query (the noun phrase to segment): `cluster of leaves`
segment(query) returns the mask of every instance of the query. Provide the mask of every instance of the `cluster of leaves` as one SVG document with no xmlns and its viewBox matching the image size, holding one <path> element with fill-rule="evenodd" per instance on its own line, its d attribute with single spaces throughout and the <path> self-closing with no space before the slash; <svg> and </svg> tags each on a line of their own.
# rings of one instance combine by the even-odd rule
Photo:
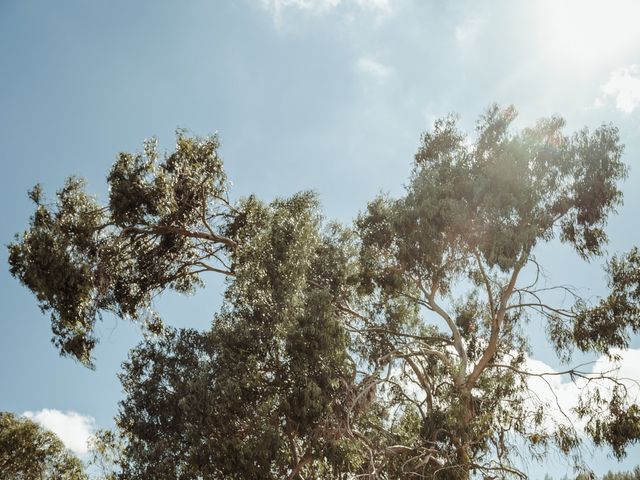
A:
<svg viewBox="0 0 640 480">
<path fill-rule="evenodd" d="M 82 463 L 77 457 L 73 455 L 53 433 L 44 429 L 29 419 L 17 417 L 13 414 L 8 412 L 0 412 L 0 478 L 18 480 L 87 480 Z"/>
<path fill-rule="evenodd" d="M 640 466 L 636 466 L 632 471 L 626 472 L 609 472 L 603 476 L 603 480 L 640 480 Z"/>
<path fill-rule="evenodd" d="M 347 295 L 349 273 L 339 241 L 348 241 L 336 226 L 324 235 L 320 232 L 317 201 L 312 194 L 301 194 L 266 206 L 250 197 L 241 205 L 243 216 L 227 228 L 240 243 L 233 255 L 237 265 L 227 290 L 225 305 L 208 332 L 166 330 L 165 335 L 142 345 L 133 351 L 121 377 L 128 399 L 122 405 L 118 421 L 121 430 L 130 439 L 125 452 L 124 478 L 235 478 L 249 479 L 286 478 L 287 473 L 303 466 L 326 475 L 339 469 L 353 470 L 359 459 L 350 457 L 351 449 L 343 441 L 348 414 L 345 403 L 354 368 L 346 354 L 347 336 L 336 311 L 336 297 Z M 318 287 L 309 290 L 309 281 Z"/>
<path fill-rule="evenodd" d="M 42 308 L 52 313 L 54 341 L 62 352 L 90 365 L 94 323 L 105 310 L 122 317 L 145 318 L 152 298 L 165 290 L 192 291 L 205 273 L 224 274 L 227 279 L 224 305 L 208 331 L 176 330 L 151 322 L 155 333 L 132 352 L 121 376 L 126 395 L 117 418 L 118 478 L 198 479 L 203 478 L 410 478 L 464 479 L 474 474 L 522 476 L 513 463 L 520 444 L 538 460 L 552 449 L 574 456 L 582 441 L 573 425 L 549 422 L 544 405 L 537 404 L 528 391 L 527 344 L 522 325 L 535 314 L 547 320 L 550 340 L 562 355 L 574 348 L 613 355 L 613 348 L 628 346 L 629 331 L 638 331 L 640 295 L 637 250 L 609 262 L 611 294 L 594 307 L 579 299 L 572 308 L 545 303 L 545 287 L 518 284 L 523 270 L 537 271 L 534 247 L 554 239 L 570 244 L 584 260 L 601 255 L 607 239 L 604 228 L 608 216 L 622 200 L 618 184 L 626 175 L 617 129 L 608 125 L 566 136 L 562 119 L 554 116 L 516 134 L 509 130 L 516 110 L 492 107 L 481 117 L 473 140 L 458 130 L 454 116 L 442 119 L 423 137 L 405 195 L 396 199 L 380 196 L 370 203 L 351 228 L 323 222 L 316 196 L 305 192 L 266 204 L 252 196 L 230 203 L 216 138 L 198 139 L 179 133 L 176 151 L 160 161 L 154 141 L 140 154 L 120 154 L 109 176 L 110 198 L 105 207 L 83 192 L 82 183 L 72 178 L 58 194 L 57 205 L 45 205 L 37 188 L 31 195 L 37 206 L 29 229 L 10 245 L 11 272 L 36 294 Z M 586 388 L 577 413 L 589 422 L 586 432 L 620 456 L 639 436 L 637 409 L 624 393 L 590 399 L 598 390 Z M 572 379 L 594 380 L 587 373 L 571 370 Z"/>
<path fill-rule="evenodd" d="M 602 476 L 602 480 L 640 480 L 640 466 L 636 466 L 632 471 L 618 472 L 612 472 L 610 471 Z M 577 476 L 576 475 L 575 480 L 592 480 L 593 477 L 586 474 L 581 474 Z M 553 477 L 547 474 L 544 478 L 544 480 L 553 480 Z M 568 476 L 564 476 L 561 480 L 570 480 Z"/>
<path fill-rule="evenodd" d="M 591 308 L 580 308 L 570 336 L 577 347 L 583 351 L 595 351 L 607 354 L 613 348 L 628 348 L 630 339 L 630 333 L 636 334 L 640 332 L 640 253 L 635 246 L 631 251 L 620 257 L 614 257 L 607 265 L 610 294 L 596 306 Z"/>
<path fill-rule="evenodd" d="M 92 365 L 91 354 L 96 343 L 94 332 L 95 322 L 104 311 L 125 318 L 152 320 L 147 314 L 151 299 L 160 292 L 169 288 L 182 292 L 190 292 L 200 281 L 196 272 L 216 267 L 204 264 L 203 259 L 213 257 L 234 244 L 230 242 L 212 245 L 206 241 L 219 240 L 216 231 L 229 213 L 228 203 L 225 199 L 227 182 L 217 152 L 217 138 L 195 139 L 179 133 L 175 152 L 159 163 L 155 141 L 146 142 L 144 154 L 120 154 L 108 177 L 110 193 L 108 206 L 101 206 L 96 199 L 84 192 L 85 182 L 72 176 L 57 194 L 56 204 L 46 203 L 38 185 L 29 193 L 36 206 L 29 229 L 9 245 L 9 261 L 12 274 L 35 293 L 42 310 L 51 313 L 53 341 L 62 354 L 72 356 L 87 365 Z"/>
</svg>

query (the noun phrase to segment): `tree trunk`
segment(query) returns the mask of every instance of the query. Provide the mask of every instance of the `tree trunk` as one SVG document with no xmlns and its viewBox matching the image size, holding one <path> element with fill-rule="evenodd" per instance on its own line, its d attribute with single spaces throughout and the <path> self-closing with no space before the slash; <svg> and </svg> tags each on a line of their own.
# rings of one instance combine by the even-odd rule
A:
<svg viewBox="0 0 640 480">
<path fill-rule="evenodd" d="M 460 401 L 463 408 L 459 421 L 458 442 L 456 445 L 457 455 L 457 465 L 455 477 L 456 480 L 469 480 L 471 467 L 470 469 L 471 460 L 469 451 L 469 447 L 473 422 L 475 415 L 471 393 L 467 387 L 462 387 L 460 393 Z"/>
</svg>

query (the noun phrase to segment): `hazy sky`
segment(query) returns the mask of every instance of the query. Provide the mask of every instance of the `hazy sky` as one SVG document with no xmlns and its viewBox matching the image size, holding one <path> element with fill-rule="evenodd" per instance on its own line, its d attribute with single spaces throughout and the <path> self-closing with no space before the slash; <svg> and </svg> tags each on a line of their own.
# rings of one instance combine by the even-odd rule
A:
<svg viewBox="0 0 640 480">
<path fill-rule="evenodd" d="M 489 103 L 514 104 L 521 113 L 516 126 L 523 126 L 540 117 L 558 113 L 568 120 L 567 131 L 611 121 L 620 128 L 631 173 L 624 186 L 625 205 L 610 223 L 611 254 L 639 242 L 640 171 L 637 160 L 640 147 L 640 2 L 630 1 L 550 0 L 546 1 L 308 0 L 167 0 L 0 0 L 0 157 L 3 168 L 0 191 L 3 214 L 0 236 L 4 245 L 25 228 L 32 209 L 25 192 L 39 180 L 51 196 L 69 173 L 87 177 L 90 189 L 105 199 L 105 177 L 117 152 L 139 150 L 144 139 L 156 135 L 162 149 L 171 150 L 179 126 L 201 135 L 218 131 L 235 198 L 254 192 L 265 200 L 310 188 L 319 192 L 328 218 L 349 222 L 378 191 L 400 194 L 421 135 L 440 116 L 456 111 L 464 128 L 472 129 L 479 114 Z M 0 409 L 23 413 L 58 431 L 69 446 L 82 453 L 84 436 L 94 428 L 110 426 L 122 393 L 116 375 L 130 347 L 142 339 L 137 327 L 108 316 L 99 326 L 101 340 L 94 372 L 58 355 L 52 344 L 48 319 L 41 314 L 32 295 L 9 276 L 4 247 L 1 251 Z M 155 305 L 170 325 L 206 328 L 221 300 L 220 281 L 212 278 L 207 289 L 195 297 L 166 296 Z M 552 245 L 538 252 L 552 279 L 582 288 L 589 296 L 603 292 L 603 273 L 597 264 L 583 265 L 568 249 Z M 556 369 L 560 365 L 544 342 L 541 324 L 531 323 L 533 358 Z M 632 466 L 640 451 L 636 447 L 627 462 L 619 466 L 596 451 L 593 462 L 597 472 Z M 640 351 L 625 353 L 625 368 L 640 379 Z M 560 463 L 531 468 L 534 477 L 546 470 L 557 478 L 568 472 Z M 567 385 L 559 381 L 557 389 L 570 397 Z"/>
</svg>

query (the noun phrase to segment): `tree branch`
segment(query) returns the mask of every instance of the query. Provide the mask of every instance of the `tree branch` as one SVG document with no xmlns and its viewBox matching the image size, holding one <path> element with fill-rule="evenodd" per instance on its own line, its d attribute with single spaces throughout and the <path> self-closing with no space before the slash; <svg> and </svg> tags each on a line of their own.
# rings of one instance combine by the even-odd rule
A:
<svg viewBox="0 0 640 480">
<path fill-rule="evenodd" d="M 293 469 L 291 473 L 288 477 L 288 480 L 292 480 L 297 477 L 304 466 L 308 464 L 313 458 L 310 450 L 307 450 L 303 456 L 298 462 L 296 466 Z"/>
<path fill-rule="evenodd" d="M 127 227 L 122 230 L 122 235 L 140 234 L 144 235 L 153 234 L 158 235 L 173 234 L 191 238 L 195 238 L 212 241 L 217 243 L 221 243 L 233 250 L 237 249 L 238 244 L 233 240 L 226 237 L 204 232 L 192 231 L 177 227 L 169 226 L 151 226 L 147 228 L 143 228 L 133 226 Z"/>
<path fill-rule="evenodd" d="M 489 342 L 480 359 L 479 359 L 472 372 L 468 377 L 466 383 L 468 388 L 472 388 L 495 354 L 498 347 L 498 341 L 503 319 L 506 313 L 509 299 L 514 290 L 518 276 L 526 261 L 528 255 L 526 251 L 522 251 L 521 258 L 516 263 L 509 282 L 504 289 L 500 297 L 500 301 L 498 310 L 492 320 L 490 337 Z"/>
</svg>

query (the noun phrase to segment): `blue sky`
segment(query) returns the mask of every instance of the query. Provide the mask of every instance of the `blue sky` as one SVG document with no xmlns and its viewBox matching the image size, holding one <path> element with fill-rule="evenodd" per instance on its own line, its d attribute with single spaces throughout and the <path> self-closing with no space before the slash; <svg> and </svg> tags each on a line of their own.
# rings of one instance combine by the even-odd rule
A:
<svg viewBox="0 0 640 480">
<path fill-rule="evenodd" d="M 310 188 L 320 193 L 327 217 L 349 222 L 378 191 L 400 194 L 421 134 L 438 117 L 455 111 L 469 130 L 488 103 L 513 104 L 521 111 L 517 126 L 525 126 L 537 118 L 557 113 L 567 118 L 569 131 L 610 121 L 619 126 L 631 174 L 624 186 L 625 204 L 609 225 L 611 254 L 640 242 L 637 208 L 640 203 L 640 33 L 633 22 L 640 16 L 640 5 L 633 1 L 553 0 L 522 2 L 505 1 L 349 0 L 128 1 L 120 0 L 0 0 L 0 157 L 3 167 L 0 192 L 3 215 L 0 239 L 5 244 L 26 227 L 31 208 L 25 192 L 39 181 L 51 195 L 70 173 L 86 177 L 91 190 L 104 199 L 106 174 L 118 151 L 137 151 L 146 137 L 157 136 L 162 149 L 172 149 L 175 129 L 184 127 L 199 135 L 218 131 L 235 198 L 254 192 L 266 200 Z M 69 359 L 60 358 L 51 344 L 49 325 L 30 293 L 8 275 L 5 248 L 0 253 L 1 332 L 0 337 L 0 410 L 28 413 L 43 422 L 77 425 L 72 436 L 96 427 L 109 427 L 122 393 L 116 375 L 128 350 L 142 338 L 137 327 L 109 317 L 99 326 L 101 341 L 97 351 L 97 371 L 89 371 Z M 169 295 L 155 305 L 171 325 L 206 328 L 221 300 L 221 282 L 213 278 L 204 292 L 188 298 Z M 597 264 L 584 265 L 567 250 L 552 244 L 538 252 L 552 278 L 581 287 L 592 296 L 603 292 L 603 275 Z M 559 367 L 534 321 L 530 327 L 535 358 L 553 368 Z M 619 466 L 596 452 L 595 471 L 631 467 L 632 459 Z M 565 473 L 560 463 L 551 473 L 557 477 Z M 60 412 L 77 412 L 73 421 Z"/>
</svg>

